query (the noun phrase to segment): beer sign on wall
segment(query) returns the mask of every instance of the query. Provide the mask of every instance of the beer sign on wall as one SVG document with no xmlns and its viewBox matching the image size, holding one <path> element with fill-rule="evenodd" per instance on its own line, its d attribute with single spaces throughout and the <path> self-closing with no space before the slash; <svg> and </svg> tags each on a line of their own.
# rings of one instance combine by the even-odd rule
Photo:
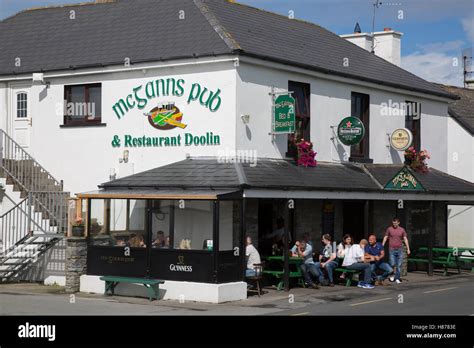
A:
<svg viewBox="0 0 474 348">
<path fill-rule="evenodd" d="M 361 142 L 365 134 L 365 128 L 362 122 L 359 118 L 350 116 L 343 119 L 338 126 L 337 133 L 339 140 L 345 145 L 355 145 Z"/>
<path fill-rule="evenodd" d="M 221 90 L 210 90 L 205 86 L 198 83 L 192 83 L 187 90 L 185 79 L 168 78 L 150 81 L 136 87 L 126 96 L 119 99 L 113 104 L 112 110 L 119 121 L 136 108 L 140 117 L 146 117 L 150 126 L 158 131 L 167 131 L 175 129 L 185 130 L 188 125 L 186 120 L 189 115 L 185 115 L 182 110 L 182 106 L 175 101 L 184 97 L 188 105 L 198 104 L 204 108 L 203 112 L 216 112 L 220 107 L 222 102 L 220 94 Z M 155 136 L 125 134 L 121 136 L 115 134 L 111 143 L 113 147 L 152 147 L 185 146 L 198 146 L 221 145 L 220 135 L 209 132 L 205 134 L 196 134 L 189 132 L 169 136 L 164 133 L 159 133 Z"/>
</svg>

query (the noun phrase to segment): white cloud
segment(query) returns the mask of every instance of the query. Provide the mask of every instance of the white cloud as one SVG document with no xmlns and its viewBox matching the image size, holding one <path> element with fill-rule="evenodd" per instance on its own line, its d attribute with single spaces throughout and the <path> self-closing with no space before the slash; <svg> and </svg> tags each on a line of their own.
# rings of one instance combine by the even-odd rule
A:
<svg viewBox="0 0 474 348">
<path fill-rule="evenodd" d="M 474 41 L 474 16 L 470 17 L 472 18 L 466 18 L 462 19 L 462 23 L 463 29 L 466 33 L 467 36 L 471 42 L 471 45 Z"/>
<path fill-rule="evenodd" d="M 438 42 L 434 43 L 424 44 L 419 44 L 416 46 L 422 50 L 420 51 L 426 52 L 424 53 L 434 52 L 443 53 L 455 51 L 453 52 L 460 52 L 463 47 L 465 43 L 461 40 L 456 40 L 454 41 Z"/>
<path fill-rule="evenodd" d="M 451 85 L 462 86 L 463 84 L 462 63 L 458 57 L 460 55 L 450 55 L 445 52 L 415 52 L 415 53 L 402 57 L 401 67 L 428 81 Z"/>
</svg>

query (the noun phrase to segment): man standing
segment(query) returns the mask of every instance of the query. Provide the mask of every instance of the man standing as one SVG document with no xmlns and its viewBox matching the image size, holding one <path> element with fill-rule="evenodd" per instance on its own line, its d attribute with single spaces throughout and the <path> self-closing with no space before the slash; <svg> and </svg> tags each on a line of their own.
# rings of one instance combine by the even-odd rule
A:
<svg viewBox="0 0 474 348">
<path fill-rule="evenodd" d="M 346 252 L 343 262 L 342 267 L 353 270 L 362 271 L 364 276 L 364 281 L 358 283 L 358 287 L 361 287 L 367 289 L 372 289 L 375 287 L 370 284 L 371 280 L 371 268 L 369 263 L 365 262 L 365 255 L 364 251 L 365 247 L 368 243 L 366 239 L 362 239 L 359 244 L 355 244 L 350 247 Z"/>
<path fill-rule="evenodd" d="M 372 272 L 372 278 L 377 281 L 377 285 L 384 285 L 383 281 L 394 271 L 390 265 L 383 261 L 385 254 L 384 248 L 382 243 L 376 241 L 376 236 L 373 234 L 368 237 L 369 244 L 365 248 L 365 252 L 366 256 L 370 261 Z M 380 276 L 376 275 L 376 269 L 381 269 L 384 273 Z"/>
<path fill-rule="evenodd" d="M 400 226 L 400 221 L 397 217 L 392 220 L 392 226 L 388 227 L 385 234 L 382 244 L 385 245 L 386 241 L 389 240 L 389 261 L 392 268 L 396 268 L 395 275 L 390 277 L 390 281 L 394 281 L 398 284 L 401 283 L 400 274 L 401 268 L 403 261 L 403 243 L 404 241 L 407 248 L 407 255 L 411 254 L 406 232 L 404 228 Z"/>
</svg>

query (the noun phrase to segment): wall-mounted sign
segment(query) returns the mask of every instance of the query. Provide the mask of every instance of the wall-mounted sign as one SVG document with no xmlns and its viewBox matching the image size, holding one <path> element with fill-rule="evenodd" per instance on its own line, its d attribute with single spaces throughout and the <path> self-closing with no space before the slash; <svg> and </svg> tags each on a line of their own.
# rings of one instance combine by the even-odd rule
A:
<svg viewBox="0 0 474 348">
<path fill-rule="evenodd" d="M 273 133 L 295 133 L 295 99 L 289 95 L 279 95 L 275 100 L 274 111 Z"/>
<path fill-rule="evenodd" d="M 192 265 L 186 265 L 185 262 L 184 257 L 183 255 L 179 255 L 176 264 L 170 264 L 169 267 L 170 271 L 177 272 L 192 272 L 193 270 Z"/>
<path fill-rule="evenodd" d="M 421 184 L 407 168 L 408 167 L 404 167 L 383 187 L 388 190 L 397 190 L 418 191 L 425 191 L 424 187 Z"/>
<path fill-rule="evenodd" d="M 196 102 L 213 112 L 217 111 L 220 107 L 221 103 L 220 90 L 212 91 L 198 83 L 193 83 L 190 88 L 188 94 L 185 89 L 186 84 L 184 79 L 167 78 L 150 81 L 143 85 L 139 85 L 131 90 L 134 91 L 125 97 L 118 100 L 112 107 L 112 109 L 119 120 L 128 112 L 136 107 L 140 110 L 144 109 L 151 100 L 170 96 L 180 97 L 186 93 L 187 96 L 187 103 L 190 104 Z"/>
<path fill-rule="evenodd" d="M 412 144 L 413 140 L 413 136 L 410 130 L 405 128 L 401 128 L 393 131 L 390 137 L 390 144 L 395 150 L 400 151 L 404 151 L 409 148 Z"/>
<path fill-rule="evenodd" d="M 355 145 L 361 142 L 365 134 L 365 128 L 361 120 L 355 117 L 347 117 L 342 120 L 339 124 L 337 134 L 340 141 L 345 145 Z"/>
<path fill-rule="evenodd" d="M 173 129 L 177 127 L 184 129 L 187 125 L 181 122 L 183 117 L 183 114 L 177 106 L 176 107 L 173 101 L 168 103 L 159 105 L 151 110 L 147 113 L 145 113 L 151 126 L 157 129 L 162 130 L 166 130 Z"/>
</svg>

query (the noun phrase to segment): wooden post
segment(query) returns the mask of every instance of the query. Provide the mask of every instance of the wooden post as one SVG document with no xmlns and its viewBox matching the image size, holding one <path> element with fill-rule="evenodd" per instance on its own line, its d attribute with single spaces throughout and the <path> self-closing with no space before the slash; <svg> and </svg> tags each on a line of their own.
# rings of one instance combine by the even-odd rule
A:
<svg viewBox="0 0 474 348">
<path fill-rule="evenodd" d="M 283 243 L 284 271 L 284 287 L 285 291 L 289 291 L 290 287 L 289 268 L 289 255 L 288 248 L 290 237 L 289 232 L 289 228 L 284 227 L 285 232 L 284 234 Z M 289 209 L 288 199 L 285 204 L 285 209 L 288 223 L 288 227 L 290 225 L 290 221 L 294 220 L 293 219 L 290 215 L 290 211 L 293 211 Z"/>
<path fill-rule="evenodd" d="M 433 249 L 435 237 L 435 219 L 436 221 L 435 206 L 434 201 L 431 201 L 430 204 L 431 217 L 430 230 L 429 236 L 428 255 L 428 261 L 429 259 L 428 268 L 428 275 L 431 276 L 433 275 Z"/>
</svg>

